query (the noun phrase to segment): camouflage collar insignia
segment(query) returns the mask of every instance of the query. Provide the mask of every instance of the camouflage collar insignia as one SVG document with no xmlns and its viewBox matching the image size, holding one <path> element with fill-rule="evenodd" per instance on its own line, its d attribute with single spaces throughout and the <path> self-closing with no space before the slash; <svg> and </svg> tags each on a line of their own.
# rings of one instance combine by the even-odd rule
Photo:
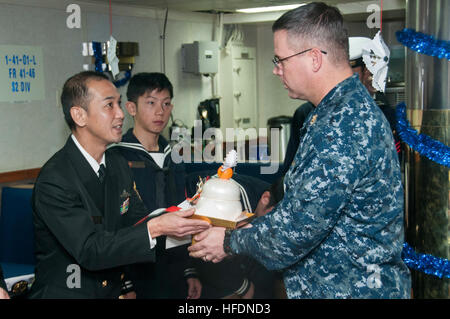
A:
<svg viewBox="0 0 450 319">
<path fill-rule="evenodd" d="M 317 114 L 313 115 L 313 116 L 310 122 L 310 125 L 312 125 L 316 122 L 317 118 Z"/>
</svg>

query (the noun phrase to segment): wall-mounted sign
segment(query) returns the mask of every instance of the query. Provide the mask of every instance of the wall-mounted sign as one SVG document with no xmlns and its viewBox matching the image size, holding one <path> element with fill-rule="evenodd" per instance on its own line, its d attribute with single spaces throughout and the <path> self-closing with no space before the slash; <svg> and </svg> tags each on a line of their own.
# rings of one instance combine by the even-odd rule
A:
<svg viewBox="0 0 450 319">
<path fill-rule="evenodd" d="M 0 101 L 13 102 L 22 101 L 41 100 L 45 99 L 45 83 L 43 69 L 42 47 L 6 45 L 0 45 Z"/>
</svg>

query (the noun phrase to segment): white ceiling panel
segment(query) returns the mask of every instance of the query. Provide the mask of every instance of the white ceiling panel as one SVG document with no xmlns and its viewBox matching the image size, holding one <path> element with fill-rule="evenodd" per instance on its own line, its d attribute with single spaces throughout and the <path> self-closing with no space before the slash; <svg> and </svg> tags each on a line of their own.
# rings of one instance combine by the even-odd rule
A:
<svg viewBox="0 0 450 319">
<path fill-rule="evenodd" d="M 233 12 L 237 9 L 280 5 L 295 4 L 309 1 L 291 1 L 269 0 L 111 0 L 112 5 L 117 4 L 156 8 L 168 8 L 169 10 L 186 11 L 198 11 Z M 356 2 L 361 2 L 361 0 L 325 0 L 324 2 L 332 5 Z M 96 3 L 109 4 L 109 0 L 87 0 L 90 2 Z M 379 1 L 381 5 L 381 0 Z"/>
</svg>

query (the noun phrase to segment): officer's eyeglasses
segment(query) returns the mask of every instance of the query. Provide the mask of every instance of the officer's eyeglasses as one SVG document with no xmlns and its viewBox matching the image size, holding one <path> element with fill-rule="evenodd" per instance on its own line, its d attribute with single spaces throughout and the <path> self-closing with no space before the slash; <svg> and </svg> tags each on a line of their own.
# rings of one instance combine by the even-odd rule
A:
<svg viewBox="0 0 450 319">
<path fill-rule="evenodd" d="M 280 63 L 290 58 L 307 52 L 313 49 L 314 48 L 311 48 L 294 54 L 287 57 L 281 58 L 275 55 L 272 60 L 272 61 L 276 67 L 280 67 Z M 327 54 L 327 52 L 322 50 L 320 50 L 321 53 L 326 54 Z"/>
</svg>

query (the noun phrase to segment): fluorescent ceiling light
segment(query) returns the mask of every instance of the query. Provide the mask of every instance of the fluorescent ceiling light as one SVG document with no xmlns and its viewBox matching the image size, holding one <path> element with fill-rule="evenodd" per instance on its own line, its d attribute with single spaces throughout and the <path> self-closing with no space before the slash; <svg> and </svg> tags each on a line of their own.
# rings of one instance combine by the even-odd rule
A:
<svg viewBox="0 0 450 319">
<path fill-rule="evenodd" d="M 290 10 L 306 4 L 296 4 L 294 5 L 287 5 L 277 6 L 263 7 L 251 8 L 243 9 L 239 9 L 235 10 L 238 12 L 245 13 L 257 13 L 264 12 L 279 11 Z"/>
</svg>

